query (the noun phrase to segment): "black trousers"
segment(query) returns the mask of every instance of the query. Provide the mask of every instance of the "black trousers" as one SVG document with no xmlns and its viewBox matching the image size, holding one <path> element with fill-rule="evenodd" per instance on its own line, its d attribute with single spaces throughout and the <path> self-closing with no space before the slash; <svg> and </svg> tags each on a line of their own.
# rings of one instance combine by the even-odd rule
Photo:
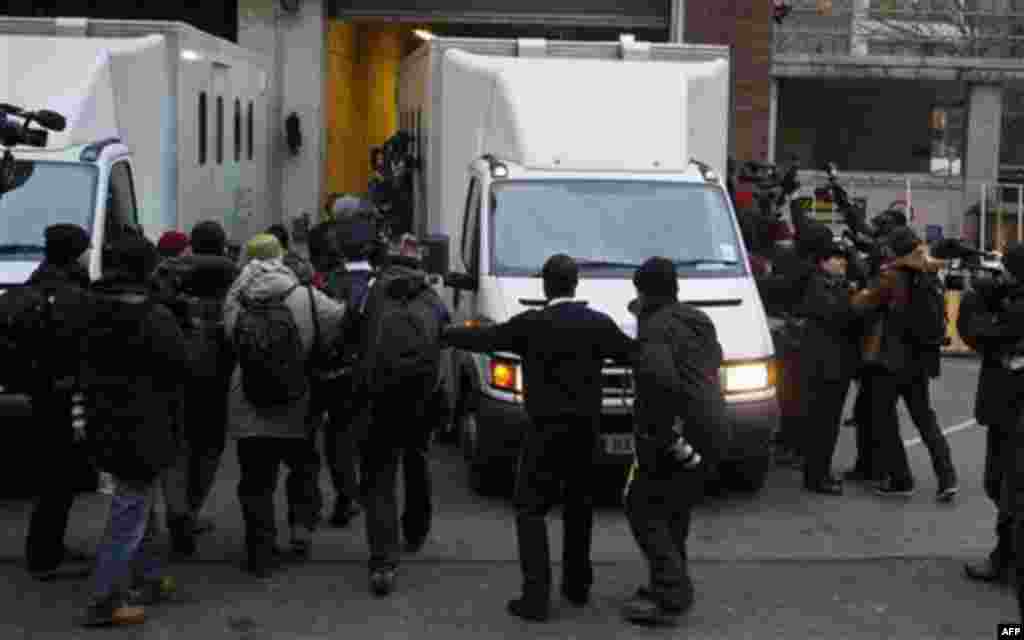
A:
<svg viewBox="0 0 1024 640">
<path fill-rule="evenodd" d="M 594 466 L 598 449 L 598 422 L 592 417 L 566 416 L 534 420 L 524 436 L 519 456 L 514 498 L 520 564 L 523 575 L 523 597 L 542 606 L 548 606 L 551 588 L 551 564 L 546 522 L 546 516 L 555 504 L 563 502 L 563 586 L 575 592 L 589 591 L 594 579 L 590 555 L 592 542 Z"/>
<path fill-rule="evenodd" d="M 250 562 L 260 563 L 269 562 L 275 548 L 277 536 L 274 497 L 280 466 L 283 462 L 289 469 L 286 485 L 288 504 L 288 521 L 291 525 L 315 529 L 319 521 L 321 508 L 318 484 L 320 458 L 312 438 L 247 437 L 238 440 L 238 457 L 241 474 L 238 490 L 245 526 L 245 540 Z"/>
<path fill-rule="evenodd" d="M 1014 472 L 1014 457 L 1012 449 L 1013 443 L 1011 436 L 1014 426 L 1010 425 L 990 425 L 986 427 L 986 446 L 983 477 L 983 487 L 987 495 L 997 508 L 996 527 L 996 546 L 990 554 L 990 561 L 994 566 L 1011 567 L 1014 561 L 1012 496 L 1010 482 Z"/>
<path fill-rule="evenodd" d="M 809 379 L 807 383 L 808 401 L 808 410 L 805 417 L 806 423 L 804 430 L 805 449 L 804 480 L 808 484 L 820 482 L 830 475 L 832 460 L 838 437 L 845 401 L 850 385 L 849 379 L 835 381 L 819 379 Z"/>
<path fill-rule="evenodd" d="M 651 596 L 660 606 L 673 611 L 684 611 L 692 606 L 694 599 L 694 587 L 688 571 L 687 541 L 691 524 L 691 511 L 703 493 L 704 472 L 700 470 L 678 470 L 664 477 L 653 477 L 639 468 L 627 488 L 625 507 L 631 530 L 648 563 Z"/>
<path fill-rule="evenodd" d="M 346 508 L 359 494 L 359 479 L 357 467 L 357 449 L 352 428 L 356 408 L 353 398 L 351 378 L 344 375 L 332 384 L 334 398 L 324 398 L 323 404 L 326 408 L 328 417 L 324 428 L 324 457 L 336 494 L 335 508 Z"/>
<path fill-rule="evenodd" d="M 185 428 L 185 437 L 188 447 L 187 494 L 191 515 L 196 516 L 202 508 L 212 490 L 226 445 L 226 435 L 229 416 L 229 390 L 226 386 L 222 388 L 206 388 L 195 386 L 186 387 L 184 412 Z"/>
<path fill-rule="evenodd" d="M 432 518 L 432 487 L 429 466 L 429 446 L 432 435 L 431 425 L 425 419 L 427 397 L 416 399 L 379 403 L 373 414 L 370 436 L 360 442 L 363 505 L 366 509 L 367 538 L 370 546 L 369 571 L 392 570 L 398 567 L 401 553 L 400 535 L 407 541 L 420 541 L 429 534 Z M 400 518 L 397 496 L 397 476 L 399 463 L 402 467 L 405 504 Z"/>
<path fill-rule="evenodd" d="M 87 460 L 84 448 L 73 445 L 73 433 L 70 422 L 70 401 L 65 397 L 49 396 L 32 399 L 33 422 L 40 436 L 32 445 L 35 452 L 33 457 L 48 470 L 35 478 L 38 488 L 29 521 L 25 549 L 27 568 L 33 572 L 43 572 L 57 569 L 64 559 L 65 537 L 70 513 L 76 493 L 96 488 L 96 471 Z"/>
<path fill-rule="evenodd" d="M 861 472 L 868 478 L 875 478 L 880 474 L 876 471 L 877 463 L 876 438 L 873 427 L 872 418 L 872 389 L 876 382 L 876 374 L 881 372 L 863 372 L 858 383 L 858 389 L 853 411 L 854 420 L 856 424 L 855 432 L 856 452 L 855 470 Z"/>
<path fill-rule="evenodd" d="M 956 472 L 952 462 L 949 445 L 939 426 L 930 402 L 930 381 L 924 374 L 908 377 L 892 375 L 879 375 L 872 390 L 873 412 L 873 428 L 876 428 L 883 473 L 890 476 L 895 484 L 904 484 L 913 482 L 905 447 L 900 436 L 897 402 L 901 397 L 906 404 L 912 420 L 929 452 L 935 474 L 940 484 L 956 483 Z"/>
</svg>

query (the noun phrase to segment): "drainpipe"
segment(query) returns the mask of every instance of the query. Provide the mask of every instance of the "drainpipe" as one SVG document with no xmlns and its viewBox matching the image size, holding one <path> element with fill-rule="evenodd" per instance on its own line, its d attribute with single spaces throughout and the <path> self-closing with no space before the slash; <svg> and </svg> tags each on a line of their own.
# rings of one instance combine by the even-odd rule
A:
<svg viewBox="0 0 1024 640">
<path fill-rule="evenodd" d="M 672 0 L 670 10 L 669 37 L 669 41 L 673 43 L 681 43 L 685 41 L 685 0 Z"/>
</svg>

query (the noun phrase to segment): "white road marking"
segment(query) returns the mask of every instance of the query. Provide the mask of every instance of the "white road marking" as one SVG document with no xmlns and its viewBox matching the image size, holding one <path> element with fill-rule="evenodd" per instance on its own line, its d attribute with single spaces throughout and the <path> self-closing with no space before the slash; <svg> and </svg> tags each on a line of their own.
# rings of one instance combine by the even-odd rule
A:
<svg viewBox="0 0 1024 640">
<path fill-rule="evenodd" d="M 942 430 L 943 435 L 947 435 L 968 429 L 977 425 L 976 419 L 969 419 L 955 425 L 953 425 Z M 908 447 L 922 443 L 921 437 L 917 437 L 909 440 L 904 440 L 904 445 Z"/>
</svg>

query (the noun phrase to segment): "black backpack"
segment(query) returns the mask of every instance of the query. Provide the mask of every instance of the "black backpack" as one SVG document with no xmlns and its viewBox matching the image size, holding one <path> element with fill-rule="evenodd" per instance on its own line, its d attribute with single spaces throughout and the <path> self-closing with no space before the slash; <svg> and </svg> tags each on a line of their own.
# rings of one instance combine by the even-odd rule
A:
<svg viewBox="0 0 1024 640">
<path fill-rule="evenodd" d="M 0 369 L 0 386 L 10 391 L 31 392 L 39 389 L 41 384 L 55 382 L 63 378 L 76 376 L 82 340 L 81 331 L 88 322 L 83 318 L 87 308 L 88 292 L 73 284 L 28 284 L 6 289 L 0 296 L 0 362 L 5 363 Z"/>
<path fill-rule="evenodd" d="M 279 296 L 260 300 L 251 299 L 243 293 L 240 297 L 241 311 L 238 316 L 234 332 L 234 344 L 242 376 L 242 390 L 249 403 L 259 408 L 289 405 L 303 398 L 309 389 L 309 374 L 306 355 L 297 321 L 285 301 L 301 285 L 295 285 Z M 311 300 L 311 310 L 315 308 L 312 303 L 312 289 L 308 287 Z"/>
<path fill-rule="evenodd" d="M 941 279 L 931 274 L 915 273 L 911 280 L 909 314 L 909 333 L 912 341 L 921 346 L 930 347 L 941 347 L 945 342 L 947 335 L 947 318 L 945 306 L 945 291 Z"/>
<path fill-rule="evenodd" d="M 216 287 L 206 287 L 207 291 L 197 292 L 193 281 L 201 277 L 198 266 L 194 261 L 172 258 L 161 264 L 153 278 L 162 301 L 172 310 L 183 332 L 192 368 L 192 375 L 200 384 L 220 379 L 230 367 L 230 351 L 226 348 L 227 340 L 224 322 L 224 308 L 225 296 L 216 291 Z"/>
<path fill-rule="evenodd" d="M 440 360 L 441 307 L 444 303 L 421 274 L 385 271 L 378 279 L 371 290 L 365 311 L 365 351 L 362 364 L 363 380 L 371 391 L 379 393 L 400 388 L 408 383 L 421 381 L 433 388 L 438 381 Z"/>
</svg>

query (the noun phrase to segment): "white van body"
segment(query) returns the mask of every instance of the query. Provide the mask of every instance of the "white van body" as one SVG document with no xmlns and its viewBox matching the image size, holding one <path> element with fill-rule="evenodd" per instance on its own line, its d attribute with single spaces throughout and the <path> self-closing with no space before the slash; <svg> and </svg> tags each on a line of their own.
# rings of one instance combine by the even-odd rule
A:
<svg viewBox="0 0 1024 640">
<path fill-rule="evenodd" d="M 727 47 L 639 43 L 624 38 L 620 43 L 575 43 L 514 40 L 432 39 L 406 61 L 401 71 L 399 99 L 402 125 L 412 133 L 422 168 L 416 187 L 415 227 L 420 234 L 449 237 L 449 296 L 459 323 L 501 323 L 544 298 L 539 271 L 547 255 L 566 252 L 582 263 L 577 297 L 613 317 L 628 333 L 636 333 L 635 319 L 626 309 L 636 292 L 631 280 L 636 266 L 652 255 L 703 262 L 680 266 L 680 298 L 701 307 L 713 319 L 727 360 L 723 373 L 730 416 L 728 463 L 751 489 L 760 487 L 769 461 L 769 442 L 780 416 L 771 372 L 774 352 L 768 324 L 724 182 L 731 116 L 730 65 Z M 507 480 L 525 424 L 521 376 L 513 354 L 454 354 L 450 371 L 460 430 L 476 489 Z M 602 432 L 605 462 L 624 464 L 632 459 L 631 390 L 626 370 L 606 369 Z M 494 379 L 499 366 L 513 371 L 513 384 Z"/>
<path fill-rule="evenodd" d="M 3 245 L 41 245 L 43 228 L 59 222 L 76 223 L 90 230 L 93 247 L 104 247 L 123 226 L 139 225 L 154 242 L 167 229 L 189 230 L 198 221 L 212 219 L 223 223 L 230 239 L 238 241 L 272 223 L 266 195 L 270 175 L 267 139 L 267 79 L 265 58 L 182 23 L 147 21 L 1 18 L 0 23 L 0 53 L 8 63 L 0 79 L 0 101 L 30 110 L 49 109 L 64 115 L 68 124 L 64 132 L 51 132 L 46 148 L 15 147 L 15 159 L 35 161 L 41 169 L 22 187 L 0 198 L 0 286 L 20 285 L 42 257 L 41 251 L 4 256 Z M 102 252 L 94 251 L 90 259 L 90 275 L 95 279 L 102 274 Z M 200 116 L 200 100 L 205 101 L 206 116 Z"/>
</svg>

